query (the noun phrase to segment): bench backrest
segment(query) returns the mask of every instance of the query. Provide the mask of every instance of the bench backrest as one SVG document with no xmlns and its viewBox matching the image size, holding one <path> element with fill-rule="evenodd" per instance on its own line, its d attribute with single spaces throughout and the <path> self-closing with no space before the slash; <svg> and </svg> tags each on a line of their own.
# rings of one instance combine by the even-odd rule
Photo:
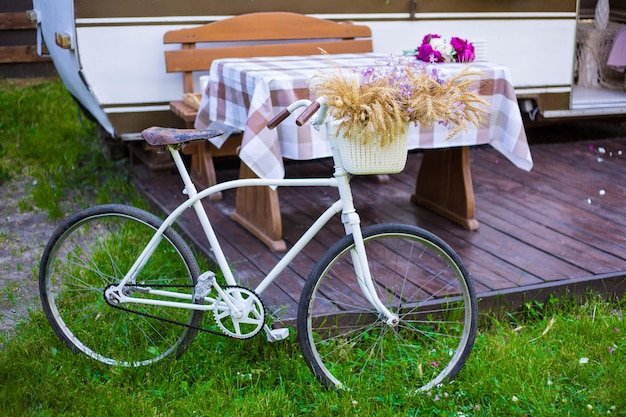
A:
<svg viewBox="0 0 626 417">
<path fill-rule="evenodd" d="M 182 44 L 181 49 L 165 51 L 166 67 L 167 73 L 178 72 L 184 73 L 184 93 L 193 93 L 193 71 L 208 71 L 214 59 L 223 58 L 242 58 L 260 56 L 306 55 L 320 54 L 320 48 L 330 54 L 372 52 L 371 29 L 366 26 L 335 22 L 295 13 L 281 12 L 261 12 L 241 15 L 197 27 L 177 30 L 167 32 L 164 37 L 164 44 Z M 197 43 L 215 43 L 206 47 L 198 48 Z"/>
</svg>

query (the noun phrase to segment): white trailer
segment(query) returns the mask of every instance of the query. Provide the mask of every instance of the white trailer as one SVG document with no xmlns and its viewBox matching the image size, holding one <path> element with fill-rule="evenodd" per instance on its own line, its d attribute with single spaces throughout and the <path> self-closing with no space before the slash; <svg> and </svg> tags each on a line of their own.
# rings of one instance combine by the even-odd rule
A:
<svg viewBox="0 0 626 417">
<path fill-rule="evenodd" d="M 333 20 L 351 20 L 372 28 L 375 52 L 398 54 L 417 47 L 424 35 L 429 33 L 466 38 L 474 43 L 478 59 L 496 62 L 509 67 L 522 110 L 530 120 L 570 117 L 626 116 L 626 92 L 623 85 L 624 73 L 614 72 L 614 79 L 601 75 L 606 69 L 597 47 L 589 44 L 590 32 L 596 38 L 621 28 L 626 20 L 626 0 L 611 0 L 611 20 L 609 29 L 598 32 L 593 23 L 595 0 L 529 0 L 524 2 L 509 0 L 301 0 L 204 0 L 106 0 L 34 0 L 33 19 L 37 21 L 39 53 L 51 57 L 68 90 L 111 136 L 132 140 L 143 128 L 156 124 L 180 125 L 180 121 L 170 113 L 168 102 L 181 99 L 183 84 L 179 74 L 165 73 L 164 53 L 163 34 L 170 30 L 203 24 L 240 14 L 261 11 L 290 11 Z"/>
</svg>

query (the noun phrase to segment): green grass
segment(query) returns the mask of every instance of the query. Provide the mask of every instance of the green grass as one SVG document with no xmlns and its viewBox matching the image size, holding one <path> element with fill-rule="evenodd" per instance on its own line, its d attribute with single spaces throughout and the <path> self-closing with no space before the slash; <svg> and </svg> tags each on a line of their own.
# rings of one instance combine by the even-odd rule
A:
<svg viewBox="0 0 626 417">
<path fill-rule="evenodd" d="M 102 140 L 98 139 L 96 125 L 79 112 L 78 107 L 59 80 L 45 80 L 21 82 L 0 79 L 0 177 L 0 185 L 13 180 L 28 179 L 29 196 L 20 201 L 19 206 L 22 210 L 38 208 L 47 212 L 51 219 L 57 219 L 66 214 L 68 201 L 81 205 L 105 202 L 126 201 L 135 195 L 128 179 L 127 161 L 111 161 Z"/>
<path fill-rule="evenodd" d="M 554 299 L 545 304 L 529 303 L 524 311 L 496 317 L 483 315 L 474 351 L 457 379 L 428 393 L 409 395 L 385 392 L 369 394 L 356 389 L 346 392 L 329 391 L 320 386 L 306 367 L 293 336 L 288 340 L 271 345 L 261 336 L 244 342 L 201 333 L 187 352 L 178 360 L 167 359 L 151 366 L 138 368 L 112 368 L 73 353 L 56 337 L 41 310 L 33 311 L 29 320 L 18 325 L 15 335 L 0 335 L 0 416 L 291 416 L 301 415 L 324 416 L 585 416 L 626 414 L 626 299 L 607 301 L 590 295 L 585 303 Z M 23 210 L 35 207 L 46 210 L 52 219 L 66 214 L 69 200 L 79 197 L 81 205 L 103 202 L 137 200 L 127 176 L 127 161 L 114 162 L 108 159 L 92 123 L 80 124 L 74 103 L 57 80 L 18 84 L 0 80 L 0 183 L 26 179 L 35 184 L 20 206 Z M 0 243 L 10 237 L 0 234 Z"/>
<path fill-rule="evenodd" d="M 118 416 L 175 416 L 188 415 L 211 416 L 279 416 L 302 415 L 329 416 L 568 416 L 623 415 L 626 411 L 626 326 L 624 322 L 625 301 L 609 303 L 592 297 L 589 302 L 579 305 L 572 302 L 559 303 L 543 310 L 543 317 L 521 322 L 518 317 L 490 321 L 481 328 L 473 353 L 457 379 L 428 393 L 403 396 L 382 392 L 378 395 L 364 395 L 357 390 L 340 393 L 323 389 L 311 376 L 293 339 L 272 344 L 259 337 L 243 342 L 206 334 L 199 335 L 189 350 L 178 360 L 169 359 L 143 368 L 111 368 L 72 352 L 55 337 L 42 313 L 34 313 L 31 320 L 22 324 L 0 352 L 0 415 L 23 416 Z"/>
</svg>

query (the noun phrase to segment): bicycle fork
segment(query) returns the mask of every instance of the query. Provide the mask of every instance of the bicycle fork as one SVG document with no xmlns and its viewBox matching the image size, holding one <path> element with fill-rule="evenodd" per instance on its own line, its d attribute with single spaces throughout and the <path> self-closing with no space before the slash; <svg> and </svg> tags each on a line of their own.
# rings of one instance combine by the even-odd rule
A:
<svg viewBox="0 0 626 417">
<path fill-rule="evenodd" d="M 353 212 L 354 213 L 344 214 L 344 227 L 352 232 L 355 247 L 351 252 L 351 256 L 358 284 L 364 296 L 369 302 L 378 312 L 380 317 L 385 317 L 387 326 L 396 327 L 399 323 L 399 317 L 387 308 L 380 299 L 374 285 L 368 261 L 363 238 L 361 231 L 359 217 L 357 213 Z"/>
<path fill-rule="evenodd" d="M 352 234 L 355 247 L 351 252 L 351 256 L 358 284 L 364 296 L 368 301 L 376 310 L 381 318 L 384 317 L 387 325 L 391 327 L 396 327 L 399 323 L 399 317 L 388 309 L 380 299 L 376 291 L 370 269 L 361 229 L 360 224 L 360 218 L 354 206 L 349 184 L 349 174 L 335 163 L 335 176 L 338 181 L 338 188 L 343 205 L 342 220 L 347 235 Z M 338 154 L 336 150 L 334 140 L 330 140 L 334 158 L 338 158 Z"/>
</svg>

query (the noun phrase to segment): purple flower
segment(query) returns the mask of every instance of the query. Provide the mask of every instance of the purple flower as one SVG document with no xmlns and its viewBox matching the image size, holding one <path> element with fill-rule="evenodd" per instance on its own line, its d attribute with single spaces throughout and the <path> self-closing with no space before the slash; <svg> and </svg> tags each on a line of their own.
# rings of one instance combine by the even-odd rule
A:
<svg viewBox="0 0 626 417">
<path fill-rule="evenodd" d="M 443 56 L 442 56 L 441 52 L 434 50 L 430 44 L 422 44 L 417 50 L 416 58 L 422 61 L 431 62 L 444 62 Z"/>
<path fill-rule="evenodd" d="M 463 39 L 456 37 L 452 37 L 450 41 L 451 46 L 455 49 L 456 53 L 456 58 L 457 62 L 472 62 L 475 58 L 475 52 L 473 44 Z"/>
<path fill-rule="evenodd" d="M 421 44 L 415 51 L 414 57 L 419 60 L 432 63 L 449 62 L 455 61 L 458 62 L 472 62 L 475 58 L 475 50 L 472 43 L 464 39 L 457 37 L 452 37 L 449 43 L 437 34 L 427 34 L 423 39 Z"/>
<path fill-rule="evenodd" d="M 430 40 L 434 38 L 441 38 L 441 36 L 437 34 L 429 34 L 425 36 L 422 41 L 422 44 L 426 44 L 430 43 Z"/>
<path fill-rule="evenodd" d="M 437 34 L 427 34 L 423 39 L 421 45 L 417 48 L 415 56 L 419 60 L 427 62 L 444 62 L 445 60 L 440 51 L 435 50 L 431 44 L 431 39 L 439 39 L 442 37 Z"/>
</svg>

